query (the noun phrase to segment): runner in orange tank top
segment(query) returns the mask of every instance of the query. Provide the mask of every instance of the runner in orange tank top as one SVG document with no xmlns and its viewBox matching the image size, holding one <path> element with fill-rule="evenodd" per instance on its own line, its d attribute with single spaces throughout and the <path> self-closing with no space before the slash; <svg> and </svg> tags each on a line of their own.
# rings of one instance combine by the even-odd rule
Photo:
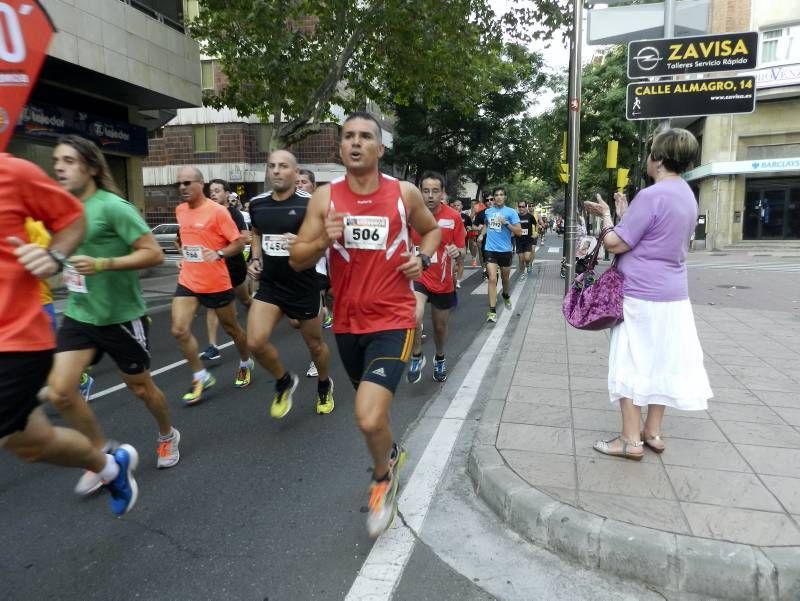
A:
<svg viewBox="0 0 800 601">
<path fill-rule="evenodd" d="M 370 536 L 376 537 L 390 525 L 395 515 L 400 470 L 406 453 L 393 439 L 389 423 L 390 408 L 395 389 L 403 375 L 411 351 L 415 322 L 415 302 L 411 282 L 430 266 L 431 258 L 438 248 L 441 236 L 437 223 L 425 205 L 418 189 L 412 185 L 381 174 L 377 164 L 384 151 L 381 127 L 371 114 L 352 113 L 343 124 L 339 155 L 347 170 L 345 177 L 317 189 L 312 197 L 302 226 L 291 248 L 290 265 L 296 270 L 311 268 L 327 251 L 330 277 L 334 294 L 334 330 L 341 359 L 356 390 L 355 405 L 356 421 L 365 438 L 374 462 L 367 528 Z M 421 235 L 419 256 L 414 256 L 409 239 L 409 226 Z"/>
</svg>

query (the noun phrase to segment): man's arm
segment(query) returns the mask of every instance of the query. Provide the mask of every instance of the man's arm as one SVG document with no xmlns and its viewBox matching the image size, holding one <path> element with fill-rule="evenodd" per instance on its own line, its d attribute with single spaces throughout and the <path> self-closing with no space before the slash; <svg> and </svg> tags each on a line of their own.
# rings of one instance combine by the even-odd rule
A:
<svg viewBox="0 0 800 601">
<path fill-rule="evenodd" d="M 316 189 L 309 201 L 304 220 L 296 238 L 290 242 L 290 253 L 289 264 L 296 271 L 300 271 L 314 267 L 329 246 L 342 236 L 344 227 L 343 214 L 333 214 L 330 210 L 330 186 L 326 185 Z"/>
<path fill-rule="evenodd" d="M 93 257 L 85 255 L 70 256 L 69 263 L 82 275 L 92 275 L 101 271 L 116 270 L 120 271 L 145 269 L 162 263 L 164 259 L 164 253 L 153 234 L 148 232 L 136 240 L 131 244 L 133 251 L 127 255 L 116 257 Z"/>
<path fill-rule="evenodd" d="M 26 243 L 15 237 L 8 237 L 8 242 L 16 247 L 14 251 L 18 261 L 33 275 L 40 279 L 46 279 L 57 273 L 61 269 L 61 265 L 50 252 L 56 251 L 62 255 L 66 256 L 79 246 L 83 238 L 86 223 L 84 216 L 80 216 L 57 232 L 52 233 L 50 245 L 47 249 L 33 243 Z"/>
</svg>

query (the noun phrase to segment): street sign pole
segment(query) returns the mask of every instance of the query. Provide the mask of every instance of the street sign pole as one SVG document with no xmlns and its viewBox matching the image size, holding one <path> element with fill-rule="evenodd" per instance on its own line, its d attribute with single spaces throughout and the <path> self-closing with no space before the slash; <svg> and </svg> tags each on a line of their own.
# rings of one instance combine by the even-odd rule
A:
<svg viewBox="0 0 800 601">
<path fill-rule="evenodd" d="M 578 168 L 580 129 L 581 91 L 581 55 L 583 4 L 583 0 L 572 0 L 573 8 L 573 25 L 570 40 L 570 64 L 568 98 L 568 137 L 567 150 L 569 170 L 569 178 L 568 193 L 565 199 L 565 230 L 563 251 L 567 266 L 565 282 L 565 295 L 568 291 L 575 277 L 575 257 L 577 222 Z"/>
<path fill-rule="evenodd" d="M 675 18 L 676 0 L 664 0 L 664 27 L 663 38 L 670 38 L 674 37 L 675 31 Z M 661 127 L 665 130 L 670 128 L 671 122 L 670 118 L 667 118 L 661 121 Z"/>
</svg>

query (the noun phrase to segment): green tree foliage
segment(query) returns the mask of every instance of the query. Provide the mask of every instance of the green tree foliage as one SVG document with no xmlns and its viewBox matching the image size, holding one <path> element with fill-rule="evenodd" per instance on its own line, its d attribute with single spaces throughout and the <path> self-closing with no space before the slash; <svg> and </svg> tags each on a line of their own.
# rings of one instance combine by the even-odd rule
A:
<svg viewBox="0 0 800 601">
<path fill-rule="evenodd" d="M 228 83 L 218 94 L 210 93 L 203 99 L 209 107 L 231 107 L 243 114 L 254 114 L 273 125 L 273 134 L 282 144 L 298 141 L 330 119 L 333 104 L 351 110 L 364 107 L 367 98 L 382 106 L 403 105 L 419 100 L 426 106 L 446 96 L 461 108 L 475 103 L 484 87 L 485 54 L 474 49 L 497 47 L 500 33 L 494 26 L 496 18 L 484 0 L 406 0 L 399 2 L 336 0 L 201 0 L 200 17 L 189 25 L 192 33 L 202 44 L 205 53 L 218 59 Z"/>
<path fill-rule="evenodd" d="M 426 169 L 435 169 L 445 172 L 456 171 L 471 178 L 482 190 L 488 182 L 510 180 L 527 161 L 532 120 L 524 115 L 532 98 L 547 82 L 540 54 L 531 52 L 519 44 L 506 44 L 498 53 L 487 53 L 485 78 L 486 83 L 476 104 L 467 107 L 451 98 L 445 98 L 431 107 L 418 100 L 406 106 L 395 105 L 396 123 L 393 149 L 387 158 L 395 163 L 406 167 L 406 176 L 414 180 Z"/>
<path fill-rule="evenodd" d="M 606 165 L 607 142 L 612 139 L 619 141 L 617 166 L 633 169 L 637 161 L 638 136 L 637 125 L 625 119 L 625 90 L 628 82 L 626 72 L 626 51 L 624 46 L 615 46 L 599 61 L 584 66 L 582 74 L 582 100 L 579 187 L 582 200 L 599 191 L 607 193 L 609 186 L 609 175 Z M 563 135 L 567 127 L 566 82 L 561 82 L 561 100 L 550 110 L 536 118 L 532 128 L 534 141 L 532 151 L 531 174 L 561 186 L 558 176 Z"/>
</svg>

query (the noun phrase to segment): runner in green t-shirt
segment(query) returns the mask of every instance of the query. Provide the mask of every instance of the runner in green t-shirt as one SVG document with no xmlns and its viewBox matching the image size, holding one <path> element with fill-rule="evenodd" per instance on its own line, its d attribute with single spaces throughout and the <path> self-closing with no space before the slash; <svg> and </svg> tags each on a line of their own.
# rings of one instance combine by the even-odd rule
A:
<svg viewBox="0 0 800 601">
<path fill-rule="evenodd" d="M 65 284 L 69 290 L 69 298 L 63 321 L 58 333 L 57 350 L 48 383 L 48 394 L 52 403 L 72 426 L 86 435 L 98 449 L 114 446 L 103 434 L 93 412 L 81 398 L 78 389 L 79 376 L 87 366 L 98 362 L 105 352 L 114 360 L 126 385 L 135 395 L 143 400 L 158 424 L 159 430 L 157 467 L 162 469 L 174 466 L 179 460 L 180 433 L 173 427 L 164 394 L 156 385 L 150 373 L 149 322 L 137 271 L 163 262 L 163 252 L 136 208 L 118 195 L 106 161 L 98 147 L 91 141 L 75 136 L 61 137 L 53 153 L 54 168 L 59 184 L 83 202 L 87 224 L 85 237 L 75 254 L 66 261 L 63 274 Z M 77 494 L 88 494 L 101 486 L 100 476 L 86 471 L 76 487 Z"/>
</svg>

